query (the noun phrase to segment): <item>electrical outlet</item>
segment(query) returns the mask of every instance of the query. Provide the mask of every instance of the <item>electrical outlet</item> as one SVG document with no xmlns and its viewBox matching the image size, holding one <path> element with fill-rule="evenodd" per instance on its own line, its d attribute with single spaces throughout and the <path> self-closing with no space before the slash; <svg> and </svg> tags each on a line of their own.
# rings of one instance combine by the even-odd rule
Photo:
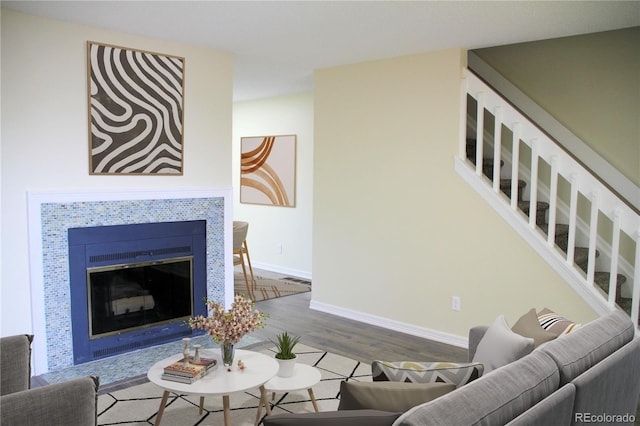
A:
<svg viewBox="0 0 640 426">
<path fill-rule="evenodd" d="M 276 254 L 282 254 L 282 243 L 281 245 L 280 243 L 275 246 L 275 250 Z"/>
<path fill-rule="evenodd" d="M 451 309 L 454 311 L 460 311 L 461 307 L 461 298 L 457 296 L 452 296 L 451 301 Z"/>
</svg>

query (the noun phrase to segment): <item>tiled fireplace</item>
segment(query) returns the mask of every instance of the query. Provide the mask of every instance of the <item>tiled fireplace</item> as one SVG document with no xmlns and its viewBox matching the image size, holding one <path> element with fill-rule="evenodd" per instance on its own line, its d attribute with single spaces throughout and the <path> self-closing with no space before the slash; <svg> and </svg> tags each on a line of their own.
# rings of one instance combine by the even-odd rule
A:
<svg viewBox="0 0 640 426">
<path fill-rule="evenodd" d="M 135 191 L 68 193 L 29 193 L 29 218 L 32 313 L 34 332 L 34 374 L 54 371 L 74 365 L 74 328 L 72 324 L 68 236 L 69 229 L 120 225 L 191 221 L 204 221 L 206 225 L 206 297 L 228 302 L 232 296 L 231 227 L 231 190 L 182 190 L 178 191 Z"/>
</svg>

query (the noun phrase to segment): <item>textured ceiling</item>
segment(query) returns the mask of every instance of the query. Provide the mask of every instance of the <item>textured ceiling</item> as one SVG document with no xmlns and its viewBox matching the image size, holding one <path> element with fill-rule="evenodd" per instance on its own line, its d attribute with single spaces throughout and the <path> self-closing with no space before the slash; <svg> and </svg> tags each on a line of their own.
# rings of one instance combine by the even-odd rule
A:
<svg viewBox="0 0 640 426">
<path fill-rule="evenodd" d="M 178 41 L 233 52 L 235 56 L 234 79 L 234 100 L 245 100 L 305 91 L 313 89 L 313 70 L 327 67 L 449 48 L 478 48 L 624 28 L 640 25 L 640 1 L 358 1 L 104 1 L 3 1 L 1 6 L 35 15 L 162 39 Z"/>
</svg>

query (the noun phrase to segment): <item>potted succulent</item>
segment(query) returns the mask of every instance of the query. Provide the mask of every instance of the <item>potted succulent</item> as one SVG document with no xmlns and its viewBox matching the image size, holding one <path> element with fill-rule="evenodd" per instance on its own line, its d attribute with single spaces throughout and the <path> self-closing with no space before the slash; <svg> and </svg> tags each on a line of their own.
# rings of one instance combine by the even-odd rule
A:
<svg viewBox="0 0 640 426">
<path fill-rule="evenodd" d="M 289 335 L 286 331 L 276 336 L 276 341 L 271 340 L 276 346 L 276 352 L 275 357 L 278 361 L 280 365 L 278 375 L 280 377 L 289 377 L 293 375 L 297 355 L 293 352 L 294 346 L 300 341 L 300 336 L 295 336 Z"/>
</svg>

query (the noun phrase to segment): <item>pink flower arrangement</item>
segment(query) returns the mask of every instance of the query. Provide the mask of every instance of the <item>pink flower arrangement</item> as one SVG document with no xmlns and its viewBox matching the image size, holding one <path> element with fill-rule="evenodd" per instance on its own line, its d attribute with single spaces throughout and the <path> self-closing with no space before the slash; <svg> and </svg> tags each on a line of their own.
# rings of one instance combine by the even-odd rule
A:
<svg viewBox="0 0 640 426">
<path fill-rule="evenodd" d="M 189 319 L 189 326 L 193 329 L 199 329 L 206 330 L 208 334 L 218 343 L 228 343 L 235 344 L 246 334 L 256 329 L 264 327 L 266 319 L 268 315 L 253 309 L 254 302 L 239 295 L 236 295 L 230 309 L 226 312 L 221 304 L 211 300 L 206 301 L 209 314 L 208 318 L 201 315 Z"/>
</svg>

